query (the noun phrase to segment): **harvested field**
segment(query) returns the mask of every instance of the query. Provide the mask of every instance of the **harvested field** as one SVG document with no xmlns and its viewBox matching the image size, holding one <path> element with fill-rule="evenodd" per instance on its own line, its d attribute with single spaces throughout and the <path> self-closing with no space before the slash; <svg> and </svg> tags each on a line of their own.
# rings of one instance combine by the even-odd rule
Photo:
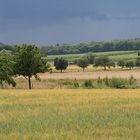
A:
<svg viewBox="0 0 140 140">
<path fill-rule="evenodd" d="M 59 73 L 55 73 L 49 74 L 51 73 L 40 74 L 41 79 L 95 79 L 99 77 L 103 78 L 107 77 L 110 78 L 114 77 L 119 78 L 128 78 L 133 75 L 135 79 L 136 78 L 138 80 L 140 80 L 140 69 L 135 69 L 133 70 L 109 70 L 105 71 L 99 70 L 101 71 L 85 72 L 67 72 Z"/>
</svg>

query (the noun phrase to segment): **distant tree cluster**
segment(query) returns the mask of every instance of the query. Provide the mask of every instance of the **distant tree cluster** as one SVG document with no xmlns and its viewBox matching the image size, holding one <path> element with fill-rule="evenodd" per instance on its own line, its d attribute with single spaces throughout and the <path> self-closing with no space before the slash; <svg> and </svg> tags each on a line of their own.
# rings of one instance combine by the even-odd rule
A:
<svg viewBox="0 0 140 140">
<path fill-rule="evenodd" d="M 84 72 L 85 68 L 86 68 L 91 64 L 96 67 L 103 67 L 105 71 L 108 67 L 110 70 L 111 67 L 115 67 L 115 62 L 114 62 L 110 59 L 108 58 L 110 57 L 105 56 L 97 57 L 96 59 L 96 56 L 92 54 L 87 54 L 89 55 L 86 55 L 77 60 L 77 65 L 83 69 Z"/>
<path fill-rule="evenodd" d="M 118 61 L 117 65 L 121 67 L 123 69 L 124 68 L 133 69 L 135 67 L 140 67 L 140 58 L 138 58 L 135 60 L 126 61 L 122 60 Z"/>
<path fill-rule="evenodd" d="M 100 67 L 98 66 L 103 67 L 104 67 L 104 70 L 106 70 L 108 66 L 109 70 L 111 67 L 115 67 L 115 62 L 114 62 L 110 59 L 108 58 L 110 57 L 104 56 L 100 57 L 95 60 L 95 65 L 93 66 Z"/>
<path fill-rule="evenodd" d="M 100 52 L 117 51 L 121 51 L 136 50 L 140 50 L 140 39 L 130 39 L 126 40 L 118 40 L 107 42 L 97 42 L 81 43 L 76 45 L 64 44 L 59 44 L 52 46 L 54 45 L 43 47 L 41 48 L 41 52 L 45 54 L 53 55 L 66 54 L 78 54 L 92 52 Z"/>
<path fill-rule="evenodd" d="M 15 47 L 14 46 L 6 45 L 2 43 L 0 43 L 0 51 L 5 50 L 14 51 Z"/>
<path fill-rule="evenodd" d="M 47 54 L 51 55 L 68 54 L 78 54 L 92 52 L 100 52 L 117 51 L 123 51 L 136 50 L 140 50 L 140 38 L 135 38 L 137 39 L 120 40 L 116 40 L 108 42 L 107 41 L 97 42 L 93 42 L 82 43 L 74 45 L 68 44 L 59 44 L 47 46 L 42 46 L 41 49 L 41 54 L 44 56 L 48 55 Z M 13 51 L 15 50 L 15 46 L 7 45 L 0 43 L 0 51 L 3 50 L 8 50 Z"/>
<path fill-rule="evenodd" d="M 83 69 L 83 71 L 91 64 L 93 64 L 94 67 L 103 67 L 105 71 L 108 67 L 109 70 L 111 67 L 115 67 L 118 66 L 122 68 L 122 69 L 125 68 L 132 69 L 136 67 L 140 67 L 140 58 L 138 58 L 135 60 L 131 60 L 127 61 L 121 60 L 116 63 L 107 56 L 98 56 L 98 57 L 91 54 L 87 54 L 89 55 L 86 55 L 77 60 L 77 65 Z M 91 60 L 87 58 L 90 56 Z"/>
</svg>

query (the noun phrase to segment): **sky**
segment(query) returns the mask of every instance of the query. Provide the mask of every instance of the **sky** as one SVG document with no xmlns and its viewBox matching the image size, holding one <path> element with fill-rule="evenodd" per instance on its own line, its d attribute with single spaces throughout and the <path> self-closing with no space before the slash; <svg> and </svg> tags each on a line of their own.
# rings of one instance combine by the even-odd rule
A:
<svg viewBox="0 0 140 140">
<path fill-rule="evenodd" d="M 75 44 L 80 42 L 112 40 L 121 39 L 136 38 L 140 38 L 140 0 L 0 0 L 0 42 L 8 44 L 14 44 L 31 43 L 41 45 L 47 45 L 61 43 L 66 43 Z"/>
</svg>

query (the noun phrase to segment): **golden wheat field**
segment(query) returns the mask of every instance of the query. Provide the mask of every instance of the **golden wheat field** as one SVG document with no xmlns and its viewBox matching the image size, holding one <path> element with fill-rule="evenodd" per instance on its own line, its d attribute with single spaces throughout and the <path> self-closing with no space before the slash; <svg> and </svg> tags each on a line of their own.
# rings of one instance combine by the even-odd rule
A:
<svg viewBox="0 0 140 140">
<path fill-rule="evenodd" d="M 0 90 L 0 140 L 65 140 L 140 140 L 140 90 L 126 90 L 104 89 L 100 90 L 84 89 L 56 89 L 52 90 Z"/>
</svg>

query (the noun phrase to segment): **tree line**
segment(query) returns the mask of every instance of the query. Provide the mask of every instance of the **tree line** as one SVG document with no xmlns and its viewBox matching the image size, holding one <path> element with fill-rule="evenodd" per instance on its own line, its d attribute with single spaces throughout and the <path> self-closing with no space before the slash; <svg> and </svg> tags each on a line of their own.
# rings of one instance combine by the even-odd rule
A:
<svg viewBox="0 0 140 140">
<path fill-rule="evenodd" d="M 47 54 L 52 55 L 69 54 L 78 54 L 92 52 L 100 52 L 117 51 L 123 51 L 140 50 L 140 39 L 130 39 L 126 40 L 118 40 L 107 42 L 108 41 L 96 42 L 81 43 L 76 45 L 64 44 L 59 44 L 47 46 L 41 47 L 41 51 L 44 55 Z"/>
<path fill-rule="evenodd" d="M 140 58 L 138 58 L 135 60 L 131 60 L 127 61 L 121 60 L 116 63 L 116 62 L 112 60 L 107 56 L 97 56 L 97 57 L 91 53 L 88 53 L 88 54 L 81 57 L 82 58 L 77 59 L 75 63 L 76 63 L 77 66 L 81 67 L 84 72 L 85 70 L 89 65 L 93 65 L 93 67 L 103 67 L 104 70 L 109 69 L 111 69 L 111 67 L 121 67 L 123 70 L 123 68 L 132 69 L 135 67 L 140 67 Z M 61 57 L 62 58 L 55 58 L 54 61 L 54 65 L 56 70 L 60 70 L 62 73 L 62 71 L 67 69 L 68 65 L 68 61 Z"/>
<path fill-rule="evenodd" d="M 0 44 L 0 51 L 5 50 L 14 51 L 15 47 L 13 46 L 8 45 L 1 43 Z"/>
<path fill-rule="evenodd" d="M 60 44 L 45 46 L 40 46 L 41 51 L 42 55 L 46 56 L 47 55 L 52 55 L 69 54 L 78 54 L 92 52 L 100 52 L 117 51 L 123 51 L 140 50 L 140 39 L 138 38 L 134 39 L 120 40 L 109 41 L 93 42 L 82 43 L 74 45 L 68 44 Z M 16 47 L 15 46 L 7 45 L 0 43 L 0 51 L 4 49 L 6 50 L 15 51 Z"/>
</svg>

